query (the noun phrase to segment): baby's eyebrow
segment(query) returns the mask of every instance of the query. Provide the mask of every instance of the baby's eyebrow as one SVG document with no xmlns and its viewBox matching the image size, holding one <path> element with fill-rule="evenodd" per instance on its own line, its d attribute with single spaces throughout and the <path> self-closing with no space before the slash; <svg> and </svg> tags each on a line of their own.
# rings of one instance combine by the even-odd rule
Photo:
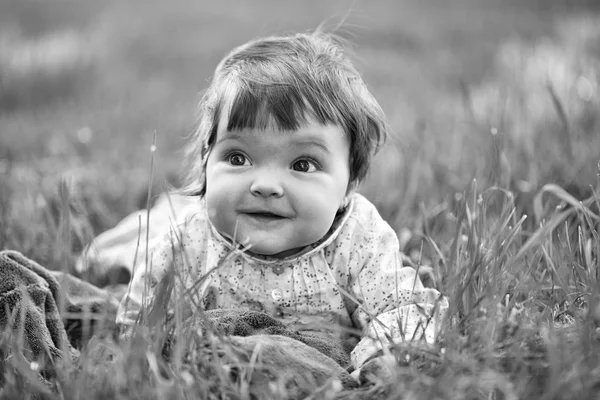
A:
<svg viewBox="0 0 600 400">
<path fill-rule="evenodd" d="M 331 150 L 323 143 L 319 141 L 309 140 L 300 140 L 298 141 L 294 141 L 292 145 L 294 146 L 305 147 L 311 147 L 315 146 L 321 149 L 325 152 L 327 153 L 331 153 Z"/>
<path fill-rule="evenodd" d="M 326 153 L 331 154 L 331 151 L 327 145 L 319 140 L 317 139 L 308 138 L 304 139 L 293 140 L 289 145 L 291 147 L 305 147 L 303 148 L 312 147 L 317 147 Z M 217 140 L 216 144 L 218 144 L 231 140 L 235 141 L 248 142 L 246 135 L 228 131 L 226 136 L 222 137 Z"/>
<path fill-rule="evenodd" d="M 228 132 L 227 136 L 221 137 L 221 138 L 217 140 L 216 144 L 219 144 L 226 141 L 230 140 L 245 141 L 245 139 L 244 135 L 239 134 L 230 132 Z"/>
</svg>

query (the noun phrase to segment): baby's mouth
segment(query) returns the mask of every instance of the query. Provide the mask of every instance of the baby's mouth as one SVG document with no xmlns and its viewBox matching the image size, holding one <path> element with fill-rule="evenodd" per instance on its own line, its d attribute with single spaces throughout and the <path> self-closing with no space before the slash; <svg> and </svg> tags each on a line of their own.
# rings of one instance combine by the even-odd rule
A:
<svg viewBox="0 0 600 400">
<path fill-rule="evenodd" d="M 286 217 L 280 215 L 268 212 L 246 212 L 245 214 L 252 217 L 260 219 L 270 220 L 274 220 L 283 219 Z"/>
</svg>

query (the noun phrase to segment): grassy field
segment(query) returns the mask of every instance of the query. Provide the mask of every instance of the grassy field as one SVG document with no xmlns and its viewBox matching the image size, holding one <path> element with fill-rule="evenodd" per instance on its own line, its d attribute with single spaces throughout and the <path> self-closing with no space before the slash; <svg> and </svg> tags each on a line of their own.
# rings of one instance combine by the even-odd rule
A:
<svg viewBox="0 0 600 400">
<path fill-rule="evenodd" d="M 15 249 L 53 269 L 72 271 L 75 257 L 93 236 L 115 225 L 123 216 L 145 205 L 150 176 L 150 145 L 157 134 L 156 170 L 152 184 L 155 192 L 177 184 L 182 147 L 195 122 L 195 106 L 217 62 L 234 46 L 258 35 L 313 29 L 323 22 L 351 41 L 353 56 L 367 83 L 386 111 L 393 133 L 361 189 L 406 242 L 404 250 L 414 258 L 434 265 L 442 292 L 449 296 L 451 307 L 444 336 L 445 356 L 399 370 L 400 384 L 375 390 L 372 395 L 430 399 L 596 398 L 600 377 L 596 324 L 600 323 L 598 298 L 600 131 L 600 8 L 592 1 L 441 0 L 319 1 L 147 1 L 3 0 L 0 4 L 0 249 Z M 183 398 L 188 392 L 221 398 L 208 377 L 194 376 L 194 384 L 166 389 L 141 370 L 141 358 L 134 350 L 111 344 L 113 351 L 122 353 L 107 367 L 85 357 L 64 388 L 66 397 Z M 516 306 L 521 311 L 519 320 L 509 318 Z M 507 307 L 497 308 L 501 298 Z"/>
</svg>

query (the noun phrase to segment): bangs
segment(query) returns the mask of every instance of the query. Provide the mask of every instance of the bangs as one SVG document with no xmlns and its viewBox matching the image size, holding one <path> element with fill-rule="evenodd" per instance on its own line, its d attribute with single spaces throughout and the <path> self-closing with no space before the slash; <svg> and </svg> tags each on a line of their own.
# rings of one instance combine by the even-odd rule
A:
<svg viewBox="0 0 600 400">
<path fill-rule="evenodd" d="M 307 125 L 309 118 L 323 125 L 332 124 L 340 125 L 345 128 L 344 120 L 340 109 L 334 106 L 334 100 L 314 83 L 305 81 L 301 84 L 296 83 L 274 82 L 261 82 L 254 80 L 244 80 L 237 76 L 231 84 L 231 90 L 224 90 L 220 104 L 219 111 L 227 116 L 225 128 L 229 131 L 248 129 L 275 129 L 285 131 L 293 131 Z"/>
<path fill-rule="evenodd" d="M 307 106 L 300 91 L 292 87 L 272 87 L 254 84 L 252 88 L 244 84 L 237 92 L 231 102 L 231 106 L 228 114 L 227 131 L 247 129 L 260 129 L 275 128 L 288 131 L 296 130 L 306 123 Z"/>
</svg>

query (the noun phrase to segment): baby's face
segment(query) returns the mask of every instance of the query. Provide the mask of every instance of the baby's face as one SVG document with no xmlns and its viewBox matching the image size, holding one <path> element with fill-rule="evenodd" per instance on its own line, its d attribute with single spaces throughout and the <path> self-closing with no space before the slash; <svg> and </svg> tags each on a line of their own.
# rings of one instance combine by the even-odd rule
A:
<svg viewBox="0 0 600 400">
<path fill-rule="evenodd" d="M 231 132 L 222 129 L 218 129 L 216 142 L 208 158 L 206 173 L 206 200 L 209 218 L 218 231 L 239 243 L 251 246 L 250 251 L 259 254 L 284 257 L 292 254 L 301 248 L 319 240 L 328 232 L 347 192 L 349 177 L 349 141 L 340 127 L 312 122 L 296 131 L 262 130 L 249 129 Z"/>
</svg>

